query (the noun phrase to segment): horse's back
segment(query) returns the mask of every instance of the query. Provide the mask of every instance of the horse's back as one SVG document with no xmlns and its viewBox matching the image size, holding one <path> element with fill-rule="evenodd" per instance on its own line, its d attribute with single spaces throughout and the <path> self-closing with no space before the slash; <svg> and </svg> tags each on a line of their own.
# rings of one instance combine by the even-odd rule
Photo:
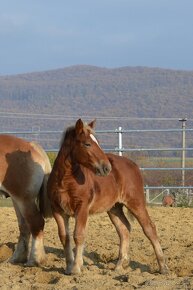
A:
<svg viewBox="0 0 193 290">
<path fill-rule="evenodd" d="M 3 161 L 5 163 L 8 165 L 10 160 L 15 160 L 16 162 L 16 157 L 12 159 L 11 156 L 17 156 L 17 158 L 21 157 L 20 161 L 22 161 L 17 164 L 18 166 L 24 163 L 24 161 L 27 161 L 29 156 L 30 156 L 31 160 L 41 165 L 43 169 L 47 170 L 48 174 L 51 170 L 51 166 L 47 155 L 43 149 L 40 145 L 34 142 L 29 142 L 23 139 L 19 138 L 15 136 L 7 135 L 0 135 L 0 154 L 1 166 Z"/>
<path fill-rule="evenodd" d="M 107 154 L 108 157 L 112 166 L 112 173 L 118 180 L 120 179 L 132 184 L 136 183 L 136 180 L 138 184 L 143 185 L 143 181 L 141 173 L 139 168 L 137 164 L 130 159 L 122 156 L 120 156 L 113 154 Z"/>
<path fill-rule="evenodd" d="M 1 156 L 0 154 L 1 159 L 4 153 L 5 154 L 18 150 L 26 151 L 29 150 L 29 142 L 26 141 L 22 139 L 12 135 L 0 135 L 0 150 Z"/>
</svg>

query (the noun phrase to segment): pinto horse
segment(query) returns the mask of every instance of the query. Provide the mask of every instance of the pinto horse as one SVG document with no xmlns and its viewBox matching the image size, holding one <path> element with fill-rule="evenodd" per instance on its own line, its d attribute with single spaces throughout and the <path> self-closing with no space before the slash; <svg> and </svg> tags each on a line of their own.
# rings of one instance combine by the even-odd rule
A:
<svg viewBox="0 0 193 290">
<path fill-rule="evenodd" d="M 80 273 L 83 262 L 82 254 L 87 221 L 90 214 L 107 212 L 118 233 L 120 239 L 119 258 L 115 269 L 121 269 L 124 263 L 128 261 L 128 253 L 130 224 L 123 211 L 123 205 L 133 214 L 140 224 L 145 234 L 152 244 L 155 252 L 161 273 L 167 273 L 167 267 L 163 253 L 156 233 L 156 229 L 150 218 L 146 209 L 142 176 L 137 165 L 129 159 L 112 154 L 105 154 L 99 145 L 93 131 L 95 120 L 89 124 L 84 124 L 80 118 L 74 126 L 67 129 L 64 135 L 59 152 L 48 180 L 48 194 L 51 204 L 52 212 L 57 224 L 59 237 L 64 249 L 64 253 L 66 258 L 66 274 L 75 274 Z M 70 240 L 69 229 L 69 219 L 72 215 L 75 219 L 74 239 L 75 245 L 75 257 L 74 257 Z"/>
<path fill-rule="evenodd" d="M 48 217 L 51 212 L 47 207 L 49 201 L 46 194 L 48 176 L 51 170 L 51 166 L 47 155 L 41 146 L 33 142 L 28 142 L 14 136 L 0 135 L 0 193 L 7 197 L 11 197 L 16 214 L 20 233 L 17 245 L 12 257 L 10 258 L 10 262 L 15 263 L 25 263 L 29 266 L 37 265 L 44 261 L 45 253 L 43 243 L 43 236 L 44 220 L 43 215 Z M 30 252 L 28 256 L 30 235 L 32 235 L 32 244 Z M 39 210 L 37 206 L 37 199 L 39 199 Z"/>
</svg>

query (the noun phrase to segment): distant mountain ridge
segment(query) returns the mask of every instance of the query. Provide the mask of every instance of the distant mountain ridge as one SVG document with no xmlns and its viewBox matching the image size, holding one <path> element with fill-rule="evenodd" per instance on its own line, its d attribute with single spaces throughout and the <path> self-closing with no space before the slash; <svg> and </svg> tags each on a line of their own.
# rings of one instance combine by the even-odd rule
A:
<svg viewBox="0 0 193 290">
<path fill-rule="evenodd" d="M 138 67 L 124 67 L 111 69 L 86 65 L 78 65 L 60 69 L 42 72 L 38 72 L 9 76 L 0 76 L 0 92 L 1 110 L 6 111 L 47 113 L 71 115 L 83 115 L 87 114 L 97 116 L 111 116 L 144 117 L 172 117 L 185 116 L 192 119 L 193 75 L 193 71 L 185 71 L 156 68 Z"/>
</svg>

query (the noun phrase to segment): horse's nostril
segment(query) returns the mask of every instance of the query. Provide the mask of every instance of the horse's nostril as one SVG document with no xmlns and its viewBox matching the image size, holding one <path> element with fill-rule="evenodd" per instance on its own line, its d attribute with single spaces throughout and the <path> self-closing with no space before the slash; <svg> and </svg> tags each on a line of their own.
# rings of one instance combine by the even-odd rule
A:
<svg viewBox="0 0 193 290">
<path fill-rule="evenodd" d="M 111 169 L 111 165 L 108 165 L 104 164 L 103 169 L 105 175 L 108 175 L 110 173 Z"/>
<path fill-rule="evenodd" d="M 101 174 L 101 172 L 99 168 L 96 168 L 96 175 L 100 176 Z"/>
<path fill-rule="evenodd" d="M 107 166 L 105 166 L 104 169 L 104 173 L 107 174 L 108 174 L 109 170 Z"/>
</svg>

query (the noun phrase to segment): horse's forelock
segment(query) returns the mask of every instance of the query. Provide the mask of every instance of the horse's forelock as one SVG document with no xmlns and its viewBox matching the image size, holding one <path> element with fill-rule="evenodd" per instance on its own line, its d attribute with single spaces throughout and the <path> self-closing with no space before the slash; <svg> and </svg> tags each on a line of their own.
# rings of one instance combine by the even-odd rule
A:
<svg viewBox="0 0 193 290">
<path fill-rule="evenodd" d="M 70 128 L 69 126 L 63 134 L 63 136 L 61 140 L 61 145 L 60 143 L 61 147 L 63 143 L 70 139 L 74 140 L 75 136 L 75 126 L 70 126 Z M 89 134 L 90 136 L 90 134 L 95 135 L 95 132 L 85 121 L 84 124 L 83 130 L 85 134 Z"/>
</svg>

